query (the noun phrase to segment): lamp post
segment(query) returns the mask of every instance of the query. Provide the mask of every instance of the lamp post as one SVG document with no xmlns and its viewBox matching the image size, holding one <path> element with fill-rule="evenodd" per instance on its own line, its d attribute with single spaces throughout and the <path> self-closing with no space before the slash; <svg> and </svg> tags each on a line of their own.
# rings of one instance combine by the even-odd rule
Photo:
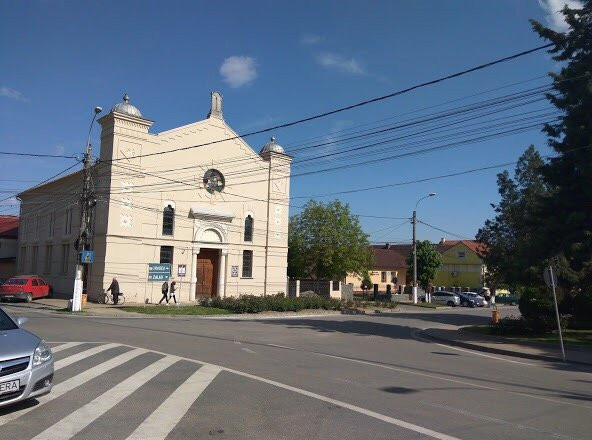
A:
<svg viewBox="0 0 592 440">
<path fill-rule="evenodd" d="M 413 303 L 417 305 L 417 289 L 418 291 L 417 282 L 417 249 L 416 230 L 417 218 L 416 213 L 418 204 L 423 200 L 429 197 L 435 196 L 437 193 L 429 193 L 429 194 L 419 199 L 416 204 L 415 209 L 413 212 L 412 220 L 413 228 L 413 284 L 412 288 L 413 296 Z M 426 300 L 428 299 L 427 296 L 427 291 L 426 294 Z"/>
<path fill-rule="evenodd" d="M 83 160 L 83 186 L 81 200 L 81 216 L 79 232 L 77 242 L 77 261 L 72 302 L 72 311 L 80 311 L 82 303 L 83 279 L 83 272 L 84 268 L 81 259 L 81 251 L 85 249 L 89 233 L 88 229 L 90 226 L 91 193 L 90 182 L 90 159 L 92 148 L 90 141 L 91 133 L 94 122 L 98 114 L 102 112 L 102 107 L 95 107 L 93 117 L 89 129 L 86 149 Z"/>
</svg>

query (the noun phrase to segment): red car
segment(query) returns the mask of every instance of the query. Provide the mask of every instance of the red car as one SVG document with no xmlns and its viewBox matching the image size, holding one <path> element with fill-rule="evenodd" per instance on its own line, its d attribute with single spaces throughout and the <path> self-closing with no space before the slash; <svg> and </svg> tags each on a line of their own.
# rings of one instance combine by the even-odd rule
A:
<svg viewBox="0 0 592 440">
<path fill-rule="evenodd" d="M 42 279 L 36 275 L 24 275 L 20 276 L 16 276 L 8 279 L 0 286 L 0 300 L 11 299 L 20 299 L 29 302 L 37 298 L 49 297 L 51 293 L 51 286 Z"/>
</svg>

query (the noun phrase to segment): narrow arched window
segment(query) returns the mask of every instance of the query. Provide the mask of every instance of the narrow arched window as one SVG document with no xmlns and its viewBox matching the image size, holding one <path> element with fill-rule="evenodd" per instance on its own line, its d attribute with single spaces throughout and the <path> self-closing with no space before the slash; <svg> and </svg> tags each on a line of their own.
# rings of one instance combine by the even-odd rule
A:
<svg viewBox="0 0 592 440">
<path fill-rule="evenodd" d="M 163 220 L 162 235 L 173 235 L 174 225 L 174 209 L 170 204 L 164 208 L 163 213 Z"/>
<path fill-rule="evenodd" d="M 244 237 L 244 241 L 251 242 L 253 241 L 253 217 L 249 214 L 245 219 Z"/>
</svg>

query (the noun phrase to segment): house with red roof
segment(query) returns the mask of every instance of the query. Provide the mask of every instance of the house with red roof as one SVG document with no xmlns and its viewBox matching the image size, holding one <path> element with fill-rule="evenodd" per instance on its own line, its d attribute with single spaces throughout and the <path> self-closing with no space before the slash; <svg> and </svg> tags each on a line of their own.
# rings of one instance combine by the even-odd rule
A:
<svg viewBox="0 0 592 440">
<path fill-rule="evenodd" d="M 378 284 L 380 293 L 386 291 L 389 284 L 393 293 L 396 293 L 400 285 L 405 285 L 407 272 L 406 255 L 399 247 L 387 243 L 384 245 L 378 245 L 372 246 L 372 250 L 374 257 L 374 265 L 369 273 L 372 284 Z M 346 278 L 346 283 L 353 284 L 354 292 L 362 291 L 361 284 L 363 279 L 359 276 L 350 274 Z"/>
<path fill-rule="evenodd" d="M 16 267 L 17 247 L 19 224 L 19 219 L 17 216 L 7 215 L 0 215 L 0 279 L 5 279 L 15 275 L 16 273 Z"/>
</svg>

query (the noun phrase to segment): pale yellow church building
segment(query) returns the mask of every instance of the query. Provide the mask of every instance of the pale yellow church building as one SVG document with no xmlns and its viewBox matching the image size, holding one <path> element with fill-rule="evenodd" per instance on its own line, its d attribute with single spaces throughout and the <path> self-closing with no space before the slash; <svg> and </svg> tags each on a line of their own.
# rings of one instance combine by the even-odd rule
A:
<svg viewBox="0 0 592 440">
<path fill-rule="evenodd" d="M 84 277 L 89 300 L 99 299 L 115 276 L 128 302 L 156 302 L 161 298 L 162 267 L 170 267 L 170 278 L 177 283 L 177 298 L 184 302 L 215 296 L 268 295 L 287 292 L 287 244 L 291 158 L 273 138 L 256 151 L 234 132 L 224 120 L 221 94 L 213 91 L 207 119 L 158 133 L 150 132 L 153 122 L 131 103 L 127 95 L 98 121 L 101 126 L 100 150 L 91 172 L 95 200 L 89 237 L 95 260 L 86 266 Z M 77 255 L 74 244 L 79 232 L 82 172 L 78 171 L 45 184 L 28 189 L 19 195 L 21 202 L 17 272 L 38 274 L 51 284 L 56 292 L 67 295 L 73 288 Z"/>
</svg>

